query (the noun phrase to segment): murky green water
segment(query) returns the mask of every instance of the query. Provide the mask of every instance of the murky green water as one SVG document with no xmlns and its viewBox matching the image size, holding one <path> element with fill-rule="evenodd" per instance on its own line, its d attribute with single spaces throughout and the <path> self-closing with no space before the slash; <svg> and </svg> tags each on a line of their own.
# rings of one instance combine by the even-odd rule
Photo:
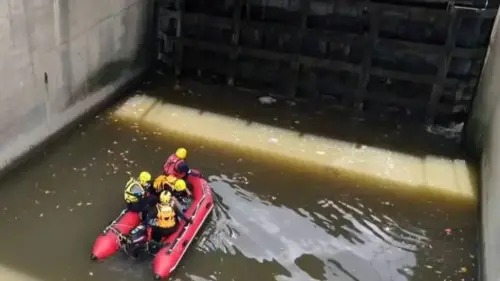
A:
<svg viewBox="0 0 500 281">
<path fill-rule="evenodd" d="M 95 237 L 123 209 L 122 190 L 129 173 L 136 175 L 143 169 L 158 173 L 163 162 L 177 146 L 189 148 L 191 166 L 200 169 L 210 182 L 217 194 L 217 205 L 211 218 L 173 276 L 173 280 L 243 280 L 322 280 L 383 281 L 476 280 L 476 238 L 478 225 L 475 206 L 419 198 L 391 189 L 379 189 L 344 182 L 332 175 L 323 177 L 281 166 L 246 155 L 239 155 L 209 144 L 190 142 L 136 125 L 117 122 L 104 115 L 98 116 L 49 147 L 31 161 L 15 170 L 0 181 L 0 228 L 2 232 L 0 243 L 0 264 L 46 281 L 113 280 L 146 280 L 152 277 L 148 259 L 132 260 L 120 254 L 100 264 L 90 262 L 89 255 Z"/>
</svg>

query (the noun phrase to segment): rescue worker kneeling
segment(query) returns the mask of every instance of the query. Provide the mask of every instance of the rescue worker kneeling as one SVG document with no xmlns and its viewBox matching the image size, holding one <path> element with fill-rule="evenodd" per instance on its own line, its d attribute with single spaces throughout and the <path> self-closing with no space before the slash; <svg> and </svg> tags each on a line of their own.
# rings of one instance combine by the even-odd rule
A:
<svg viewBox="0 0 500 281">
<path fill-rule="evenodd" d="M 159 200 L 160 196 L 163 191 L 171 191 L 169 186 L 167 182 L 167 176 L 163 175 L 160 175 L 155 179 L 153 184 L 152 184 L 148 190 L 149 196 L 151 197 L 151 201 L 155 203 L 150 206 L 154 206 L 155 204 L 159 202 Z"/>
<path fill-rule="evenodd" d="M 161 242 L 162 239 L 176 232 L 178 228 L 178 216 L 189 224 L 193 221 L 187 218 L 180 210 L 181 210 L 179 202 L 173 197 L 169 191 L 163 191 L 160 196 L 160 203 L 155 206 L 157 207 L 152 209 L 149 214 L 148 218 L 156 218 L 151 221 L 152 233 L 152 240 L 156 242 Z"/>
<path fill-rule="evenodd" d="M 187 188 L 187 184 L 185 180 L 181 179 L 178 179 L 171 175 L 170 175 L 166 177 L 166 181 L 171 191 L 172 195 L 176 198 L 180 200 L 183 200 L 191 197 L 192 196 L 191 191 Z"/>
<path fill-rule="evenodd" d="M 186 163 L 187 154 L 187 150 L 184 148 L 178 148 L 175 153 L 169 156 L 163 168 L 165 175 L 171 175 L 179 179 L 186 179 L 190 171 L 189 167 Z"/>
<path fill-rule="evenodd" d="M 126 184 L 124 195 L 124 198 L 127 204 L 127 210 L 132 212 L 141 213 L 143 219 L 147 213 L 148 201 L 146 197 L 146 191 L 151 184 L 151 175 L 147 172 L 141 172 L 138 179 L 131 178 Z"/>
</svg>

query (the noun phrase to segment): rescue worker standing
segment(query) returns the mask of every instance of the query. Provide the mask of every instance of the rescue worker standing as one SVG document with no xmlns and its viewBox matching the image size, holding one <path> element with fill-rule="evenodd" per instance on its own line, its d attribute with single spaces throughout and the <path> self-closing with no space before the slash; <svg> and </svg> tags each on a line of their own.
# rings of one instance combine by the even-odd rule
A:
<svg viewBox="0 0 500 281">
<path fill-rule="evenodd" d="M 177 216 L 181 217 L 187 223 L 191 223 L 193 220 L 186 218 L 186 216 L 180 211 L 181 207 L 178 201 L 173 197 L 169 191 L 163 191 L 160 196 L 160 202 L 156 206 L 156 208 L 152 208 L 147 218 L 154 218 L 151 224 L 152 230 L 152 240 L 156 242 L 161 242 L 162 239 L 176 232 L 178 228 L 178 220 Z"/>
<path fill-rule="evenodd" d="M 140 173 L 140 174 L 138 179 L 130 178 L 125 187 L 124 198 L 127 204 L 127 210 L 132 212 L 141 213 L 144 219 L 145 212 L 147 211 L 148 202 L 146 198 L 146 190 L 150 187 L 151 183 L 151 174 L 144 171 Z"/>
<path fill-rule="evenodd" d="M 184 148 L 178 148 L 174 154 L 170 155 L 164 165 L 163 170 L 165 175 L 171 175 L 179 179 L 186 179 L 190 171 L 189 167 L 186 163 L 187 154 L 187 150 Z"/>
</svg>

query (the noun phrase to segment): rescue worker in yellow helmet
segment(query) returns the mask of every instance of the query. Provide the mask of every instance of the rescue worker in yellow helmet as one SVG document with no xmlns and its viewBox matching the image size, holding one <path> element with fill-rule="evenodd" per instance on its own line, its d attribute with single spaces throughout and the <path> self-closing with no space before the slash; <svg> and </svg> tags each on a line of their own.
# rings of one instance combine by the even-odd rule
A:
<svg viewBox="0 0 500 281">
<path fill-rule="evenodd" d="M 168 183 L 168 177 L 165 175 L 160 175 L 154 180 L 153 187 L 151 191 L 151 193 L 152 193 L 158 197 L 160 196 L 161 192 L 165 190 L 170 191 L 170 187 Z"/>
<path fill-rule="evenodd" d="M 160 202 L 156 206 L 156 208 L 152 208 L 149 212 L 148 217 L 152 223 L 151 222 L 152 232 L 152 240 L 156 242 L 161 242 L 162 239 L 176 232 L 178 228 L 178 220 L 177 216 L 181 217 L 187 223 L 192 223 L 192 220 L 187 218 L 181 211 L 181 207 L 178 201 L 172 195 L 169 191 L 163 191 L 160 196 Z"/>
<path fill-rule="evenodd" d="M 174 154 L 170 155 L 164 165 L 163 170 L 165 175 L 171 175 L 177 178 L 181 179 L 186 179 L 190 171 L 189 167 L 186 163 L 187 154 L 187 150 L 184 148 L 178 148 Z"/>
<path fill-rule="evenodd" d="M 182 179 L 178 179 L 172 176 L 168 176 L 167 179 L 168 179 L 167 183 L 168 183 L 172 191 L 172 195 L 176 197 L 177 199 L 182 200 L 189 198 L 192 196 L 191 192 L 187 187 L 186 181 Z"/>
<path fill-rule="evenodd" d="M 172 192 L 172 190 L 168 182 L 170 180 L 168 176 L 164 175 L 161 175 L 156 178 L 148 191 L 149 191 L 149 197 L 150 206 L 152 206 L 156 205 L 159 201 L 160 194 L 164 191 L 168 191 Z"/>
<path fill-rule="evenodd" d="M 152 181 L 152 177 L 150 173 L 145 171 L 143 171 L 139 174 L 139 178 L 138 179 L 140 183 L 145 189 L 146 190 L 148 190 L 153 183 Z"/>
<path fill-rule="evenodd" d="M 144 215 L 147 210 L 148 202 L 146 198 L 146 192 L 151 184 L 151 174 L 147 172 L 142 171 L 137 179 L 130 178 L 125 187 L 124 198 L 127 204 L 127 210 L 130 211 L 140 213 Z"/>
</svg>

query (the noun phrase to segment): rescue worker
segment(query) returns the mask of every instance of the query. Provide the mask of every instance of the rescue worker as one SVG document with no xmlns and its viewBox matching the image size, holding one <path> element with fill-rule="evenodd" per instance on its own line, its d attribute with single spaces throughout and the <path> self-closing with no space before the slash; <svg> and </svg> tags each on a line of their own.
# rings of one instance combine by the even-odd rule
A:
<svg viewBox="0 0 500 281">
<path fill-rule="evenodd" d="M 171 175 L 179 179 L 186 179 L 190 171 L 189 167 L 186 163 L 187 154 L 187 150 L 184 148 L 178 148 L 175 153 L 169 156 L 163 168 L 165 175 Z"/>
<path fill-rule="evenodd" d="M 142 171 L 139 175 L 139 179 L 138 177 L 139 183 L 145 188 L 143 189 L 147 190 L 151 187 L 153 183 L 152 181 L 152 177 L 150 173 L 146 171 Z"/>
<path fill-rule="evenodd" d="M 167 183 L 167 176 L 163 175 L 160 175 L 155 179 L 153 184 L 149 190 L 148 190 L 150 194 L 158 198 L 159 200 L 159 197 L 162 191 L 167 190 L 168 190 L 169 186 Z"/>
<path fill-rule="evenodd" d="M 152 229 L 152 240 L 156 242 L 161 242 L 162 239 L 176 232 L 178 228 L 178 220 L 177 216 L 181 217 L 187 223 L 192 223 L 192 220 L 187 218 L 181 211 L 181 207 L 178 201 L 172 195 L 169 191 L 163 191 L 160 196 L 160 202 L 156 206 L 156 208 L 152 208 L 148 214 L 148 218 L 154 218 L 150 222 Z"/>
<path fill-rule="evenodd" d="M 140 213 L 144 219 L 147 211 L 148 201 L 146 197 L 146 191 L 151 184 L 151 174 L 147 172 L 143 171 L 139 175 L 138 179 L 130 178 L 125 187 L 124 198 L 127 204 L 127 210 L 134 212 Z"/>
<path fill-rule="evenodd" d="M 186 181 L 182 179 L 178 179 L 172 176 L 168 176 L 167 179 L 167 183 L 170 187 L 172 191 L 172 195 L 179 200 L 183 201 L 183 200 L 191 197 L 192 196 L 191 192 L 187 187 Z"/>
</svg>

